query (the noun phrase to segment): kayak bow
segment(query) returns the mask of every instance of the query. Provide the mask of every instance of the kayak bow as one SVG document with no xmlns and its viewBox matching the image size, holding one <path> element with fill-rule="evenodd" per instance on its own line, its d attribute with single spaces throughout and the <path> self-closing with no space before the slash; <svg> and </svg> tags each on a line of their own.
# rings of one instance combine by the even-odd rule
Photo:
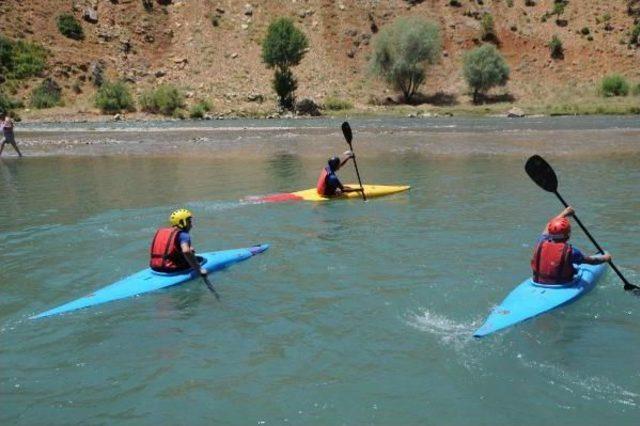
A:
<svg viewBox="0 0 640 426">
<path fill-rule="evenodd" d="M 143 270 L 85 296 L 34 316 L 30 319 L 36 319 L 72 311 L 153 291 L 189 281 L 199 276 L 198 272 L 191 270 L 183 272 L 165 273 L 153 271 L 149 268 Z M 202 259 L 201 264 L 209 273 L 222 269 L 230 265 L 250 258 L 255 255 L 263 252 L 269 248 L 269 244 L 261 244 L 253 247 L 204 253 L 197 255 Z"/>
<path fill-rule="evenodd" d="M 572 303 L 593 289 L 606 270 L 606 264 L 596 265 L 581 264 L 577 268 L 577 272 L 572 282 L 565 285 L 547 285 L 534 283 L 531 278 L 524 281 L 513 290 L 503 301 L 499 306 L 495 307 L 483 325 L 474 333 L 474 337 L 482 337 L 497 331 L 524 321 L 564 305 Z"/>
</svg>

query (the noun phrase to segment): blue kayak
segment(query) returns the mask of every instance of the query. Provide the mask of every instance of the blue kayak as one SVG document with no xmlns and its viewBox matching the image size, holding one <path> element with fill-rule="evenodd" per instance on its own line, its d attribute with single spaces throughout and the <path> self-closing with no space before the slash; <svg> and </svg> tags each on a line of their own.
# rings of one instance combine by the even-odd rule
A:
<svg viewBox="0 0 640 426">
<path fill-rule="evenodd" d="M 172 273 L 164 273 L 153 271 L 147 268 L 110 285 L 96 291 L 88 295 L 34 316 L 30 319 L 35 319 L 63 313 L 141 294 L 190 281 L 200 275 L 194 270 Z M 204 253 L 198 255 L 201 260 L 201 265 L 209 272 L 220 270 L 230 265 L 247 259 L 268 249 L 268 243 L 252 247 Z"/>
<path fill-rule="evenodd" d="M 606 270 L 607 263 L 599 265 L 590 265 L 584 264 L 577 266 L 577 272 L 572 283 L 557 285 L 548 285 L 535 283 L 529 278 L 516 287 L 503 301 L 499 306 L 495 307 L 483 325 L 474 333 L 474 337 L 482 337 L 497 331 L 524 321 L 564 305 L 570 304 L 592 290 Z"/>
</svg>

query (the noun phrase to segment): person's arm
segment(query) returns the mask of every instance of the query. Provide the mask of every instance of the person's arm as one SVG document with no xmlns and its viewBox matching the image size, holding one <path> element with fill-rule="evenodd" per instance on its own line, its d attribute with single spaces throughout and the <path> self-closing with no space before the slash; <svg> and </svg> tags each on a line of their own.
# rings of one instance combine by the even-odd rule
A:
<svg viewBox="0 0 640 426">
<path fill-rule="evenodd" d="M 364 190 L 361 188 L 354 188 L 347 186 L 345 186 L 340 183 L 339 187 L 341 192 L 345 193 L 350 192 L 361 192 Z M 340 167 L 344 166 L 349 160 L 354 158 L 354 156 L 353 152 L 349 150 L 350 151 L 345 151 L 343 154 L 345 157 L 343 161 L 342 160 L 341 165 Z"/>
<path fill-rule="evenodd" d="M 349 192 L 361 192 L 364 190 L 361 188 L 354 188 L 346 186 L 344 186 L 341 190 L 346 193 Z"/>
<path fill-rule="evenodd" d="M 344 158 L 341 162 L 340 167 L 344 166 L 350 159 L 354 158 L 354 155 L 352 151 L 348 150 L 343 153 Z"/>
<path fill-rule="evenodd" d="M 606 253 L 604 254 L 600 254 L 589 256 L 585 256 L 583 259 L 583 263 L 593 265 L 597 265 L 608 262 L 612 260 L 612 256 L 610 254 Z"/>
<path fill-rule="evenodd" d="M 549 234 L 548 229 L 548 224 L 552 221 L 556 219 L 566 218 L 567 217 L 572 216 L 575 212 L 575 211 L 572 206 L 568 206 L 556 216 L 550 219 L 545 226 L 543 230 L 542 234 Z"/>
<path fill-rule="evenodd" d="M 180 245 L 184 259 L 188 262 L 192 269 L 200 271 L 200 275 L 207 275 L 206 269 L 201 267 L 195 255 L 195 251 L 194 251 L 189 243 L 185 242 L 181 242 Z"/>
</svg>

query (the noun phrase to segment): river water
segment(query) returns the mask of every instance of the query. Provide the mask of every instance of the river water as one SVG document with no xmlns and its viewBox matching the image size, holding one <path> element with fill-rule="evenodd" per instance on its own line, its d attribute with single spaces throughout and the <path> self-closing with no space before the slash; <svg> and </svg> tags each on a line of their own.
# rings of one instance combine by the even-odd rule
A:
<svg viewBox="0 0 640 426">
<path fill-rule="evenodd" d="M 531 248 L 546 219 L 561 210 L 559 201 L 533 184 L 522 169 L 527 156 L 536 153 L 545 156 L 559 174 L 560 190 L 631 282 L 640 283 L 640 121 L 634 117 L 497 119 L 351 119 L 359 168 L 365 183 L 412 185 L 410 192 L 364 202 L 255 204 L 245 197 L 312 187 L 326 158 L 346 149 L 337 120 L 34 125 L 24 125 L 15 131 L 26 158 L 2 157 L 0 165 L 0 423 L 7 425 L 119 424 L 502 425 L 637 425 L 640 418 L 640 299 L 625 292 L 618 278 L 610 271 L 592 293 L 572 305 L 481 340 L 470 337 L 496 303 L 529 274 Z M 242 247 L 263 241 L 272 245 L 266 253 L 211 276 L 223 300 L 218 303 L 199 281 L 37 322 L 27 317 L 88 293 L 146 266 L 150 239 L 172 209 L 184 205 L 196 214 L 192 238 L 199 252 Z M 577 228 L 573 242 L 586 252 L 594 249 Z M 344 181 L 355 180 L 351 165 L 340 171 Z"/>
</svg>

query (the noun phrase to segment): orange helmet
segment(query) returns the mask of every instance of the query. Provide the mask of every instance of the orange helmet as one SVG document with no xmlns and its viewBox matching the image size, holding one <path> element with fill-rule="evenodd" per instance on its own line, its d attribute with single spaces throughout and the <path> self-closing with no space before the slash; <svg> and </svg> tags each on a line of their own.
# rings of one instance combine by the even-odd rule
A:
<svg viewBox="0 0 640 426">
<path fill-rule="evenodd" d="M 560 240 L 569 238 L 571 231 L 571 225 L 568 219 L 563 217 L 564 218 L 557 218 L 550 221 L 547 227 L 549 234 L 550 238 Z"/>
</svg>

